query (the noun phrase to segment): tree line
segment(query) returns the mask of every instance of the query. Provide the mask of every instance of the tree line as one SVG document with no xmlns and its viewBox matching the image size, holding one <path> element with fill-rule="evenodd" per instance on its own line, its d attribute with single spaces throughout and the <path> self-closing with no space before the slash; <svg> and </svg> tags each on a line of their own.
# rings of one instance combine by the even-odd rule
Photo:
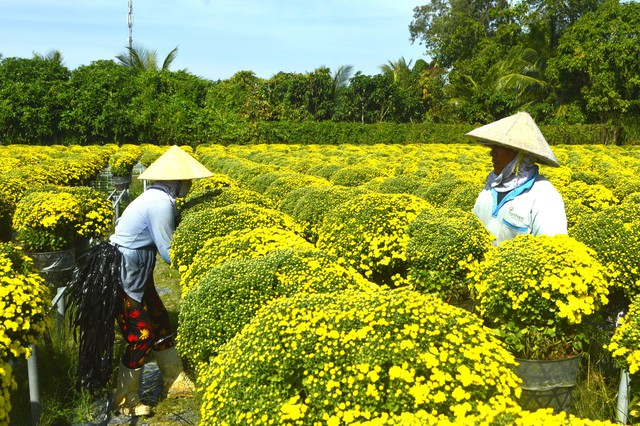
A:
<svg viewBox="0 0 640 426">
<path fill-rule="evenodd" d="M 159 67 L 155 51 L 135 47 L 111 60 L 98 60 L 69 71 L 58 51 L 26 58 L 0 57 L 0 143 L 34 144 L 171 143 L 184 140 L 191 144 L 222 141 L 230 143 L 245 140 L 247 133 L 267 122 L 298 123 L 349 123 L 421 123 L 438 124 L 485 123 L 527 109 L 541 125 L 607 124 L 623 132 L 622 139 L 640 139 L 640 42 L 640 4 L 615 0 L 522 0 L 514 4 L 506 0 L 431 0 L 429 4 L 416 7 L 409 31 L 412 41 L 422 43 L 430 60 L 407 61 L 403 57 L 381 65 L 378 75 L 366 75 L 347 65 L 333 71 L 324 66 L 307 73 L 278 73 L 267 79 L 259 78 L 251 71 L 240 71 L 227 80 L 210 81 L 184 71 L 169 71 L 169 66 L 178 53 L 175 48 Z"/>
</svg>

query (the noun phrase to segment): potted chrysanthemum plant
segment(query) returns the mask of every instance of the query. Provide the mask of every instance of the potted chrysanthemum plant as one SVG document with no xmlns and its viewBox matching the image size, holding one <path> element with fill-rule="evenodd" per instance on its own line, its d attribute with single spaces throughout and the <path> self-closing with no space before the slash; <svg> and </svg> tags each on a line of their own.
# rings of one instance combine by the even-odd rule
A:
<svg viewBox="0 0 640 426">
<path fill-rule="evenodd" d="M 142 149 L 138 146 L 129 144 L 125 144 L 109 157 L 109 169 L 111 173 L 114 186 L 118 189 L 126 189 L 130 185 L 132 172 L 133 168 L 137 163 L 141 155 Z"/>
<path fill-rule="evenodd" d="M 81 240 L 87 238 L 101 238 L 106 236 L 112 225 L 112 215 L 110 203 L 102 198 L 95 190 L 87 187 L 67 187 L 43 186 L 29 191 L 17 202 L 13 220 L 13 228 L 15 239 L 26 253 L 33 259 L 35 264 L 54 285 L 63 284 L 75 265 L 75 250 Z"/>
<path fill-rule="evenodd" d="M 584 244 L 567 235 L 541 236 L 523 235 L 502 243 L 488 252 L 483 260 L 474 265 L 470 274 L 472 291 L 478 312 L 506 344 L 520 362 L 517 372 L 523 375 L 533 369 L 537 379 L 546 380 L 545 375 L 554 376 L 559 379 L 564 373 L 573 372 L 571 378 L 562 379 L 557 387 L 565 390 L 564 396 L 556 395 L 551 398 L 560 401 L 560 406 L 553 408 L 566 410 L 579 369 L 581 354 L 593 335 L 590 317 L 594 317 L 608 301 L 609 285 L 605 269 L 595 257 L 595 252 Z M 533 391 L 540 387 L 550 388 L 550 382 L 536 384 L 529 390 Z M 530 408 L 540 407 L 539 401 L 532 397 Z M 528 384 L 526 377 L 522 377 L 525 397 Z M 570 365 L 557 365 L 560 360 L 567 361 Z"/>
</svg>

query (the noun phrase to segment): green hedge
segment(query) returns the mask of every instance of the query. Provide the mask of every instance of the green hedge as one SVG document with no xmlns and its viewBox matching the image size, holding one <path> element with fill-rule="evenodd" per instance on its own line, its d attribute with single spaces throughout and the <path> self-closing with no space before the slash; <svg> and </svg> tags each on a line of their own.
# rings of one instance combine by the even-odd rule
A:
<svg viewBox="0 0 640 426">
<path fill-rule="evenodd" d="M 539 127 L 545 138 L 550 145 L 565 144 L 569 145 L 616 144 L 620 143 L 619 134 L 614 126 L 603 124 L 577 124 L 573 125 L 540 125 Z"/>
<path fill-rule="evenodd" d="M 481 124 L 446 124 L 424 123 L 415 124 L 401 123 L 380 123 L 372 124 L 325 122 L 257 122 L 250 132 L 246 132 L 234 143 L 247 144 L 263 143 L 268 144 L 284 143 L 295 144 L 360 144 L 367 145 L 380 144 L 439 143 L 449 144 L 470 142 L 464 135 Z M 564 144 L 616 144 L 621 142 L 619 133 L 611 126 L 604 124 L 595 124 L 591 125 L 541 125 L 540 128 L 550 145 Z"/>
</svg>

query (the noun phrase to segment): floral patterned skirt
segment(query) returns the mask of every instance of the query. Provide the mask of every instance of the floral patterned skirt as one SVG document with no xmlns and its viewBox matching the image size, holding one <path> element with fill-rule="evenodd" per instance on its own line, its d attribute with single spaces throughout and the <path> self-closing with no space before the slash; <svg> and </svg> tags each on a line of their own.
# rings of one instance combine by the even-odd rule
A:
<svg viewBox="0 0 640 426">
<path fill-rule="evenodd" d="M 119 302 L 116 318 L 123 337 L 127 345 L 121 360 L 124 366 L 135 369 L 143 366 L 149 353 L 152 349 L 158 351 L 174 347 L 174 339 L 170 334 L 171 326 L 168 313 L 156 290 L 153 279 L 152 273 L 146 284 L 146 288 L 141 303 L 128 296 L 120 287 L 118 292 Z"/>
</svg>

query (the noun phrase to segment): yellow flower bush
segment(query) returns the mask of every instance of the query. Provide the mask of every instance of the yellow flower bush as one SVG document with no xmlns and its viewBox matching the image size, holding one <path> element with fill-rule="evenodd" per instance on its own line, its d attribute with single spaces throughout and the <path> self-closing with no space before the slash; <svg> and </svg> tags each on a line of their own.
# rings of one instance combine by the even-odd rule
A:
<svg viewBox="0 0 640 426">
<path fill-rule="evenodd" d="M 13 228 L 16 232 L 16 236 L 26 251 L 39 252 L 57 251 L 71 248 L 76 241 L 76 225 L 82 221 L 82 207 L 78 199 L 70 193 L 54 191 L 34 191 L 27 194 L 17 203 L 13 221 Z"/>
<path fill-rule="evenodd" d="M 44 330 L 44 314 L 49 304 L 50 292 L 44 281 L 35 270 L 32 260 L 26 256 L 16 247 L 8 243 L 0 243 L 0 358 L 13 357 L 29 357 L 29 347 Z"/>
<path fill-rule="evenodd" d="M 282 296 L 290 296 L 300 293 L 320 293 L 353 289 L 368 290 L 375 287 L 354 271 L 348 270 L 337 264 L 332 257 L 315 248 L 278 250 L 271 252 L 262 257 L 232 260 L 209 270 L 195 287 L 184 297 L 180 317 L 178 333 L 180 337 L 179 348 L 182 354 L 196 364 L 208 361 L 209 357 L 216 354 L 220 346 L 230 339 L 248 323 L 258 310 L 269 301 Z"/>
<path fill-rule="evenodd" d="M 174 234 L 171 247 L 171 254 L 172 266 L 182 272 L 186 270 L 191 264 L 195 255 L 203 246 L 206 241 L 212 238 L 226 235 L 233 231 L 241 230 L 246 228 L 265 227 L 275 227 L 285 230 L 296 231 L 299 227 L 292 218 L 285 214 L 273 209 L 264 208 L 246 203 L 237 203 L 218 208 L 206 209 L 185 216 L 180 222 Z"/>
<path fill-rule="evenodd" d="M 30 170 L 27 166 L 13 170 L 2 175 L 0 179 L 0 189 L 4 194 L 13 213 L 19 200 L 23 197 L 25 192 L 30 188 L 36 187 L 50 183 L 46 178 L 37 174 L 31 174 L 35 170 Z"/>
<path fill-rule="evenodd" d="M 47 179 L 47 183 L 61 185 L 86 185 L 93 179 L 107 166 L 109 157 L 111 152 L 108 148 L 103 147 L 55 146 L 57 147 L 47 147 L 46 152 L 49 157 L 38 162 L 38 166 L 50 171 L 51 173 L 51 178 Z"/>
<path fill-rule="evenodd" d="M 443 207 L 451 200 L 452 195 L 461 189 L 465 190 L 469 190 L 470 183 L 467 177 L 463 177 L 453 172 L 442 173 L 437 182 L 428 181 L 415 191 L 414 194 L 428 201 L 435 206 Z M 482 182 L 474 186 L 473 197 L 474 202 L 482 186 Z"/>
<path fill-rule="evenodd" d="M 492 246 L 492 237 L 477 218 L 470 212 L 454 209 L 426 209 L 408 227 L 409 241 L 406 248 L 408 269 L 407 282 L 417 290 L 436 294 L 446 301 L 458 303 L 468 300 L 470 296 L 467 278 L 470 263 L 482 260 L 485 254 Z"/>
<path fill-rule="evenodd" d="M 550 167 L 552 166 L 539 165 L 540 169 L 539 170 L 540 174 L 544 176 L 551 181 L 556 188 L 562 193 L 563 192 L 561 189 L 573 183 L 573 174 L 575 169 L 566 165 L 562 160 L 558 160 L 562 163 L 560 167 Z M 560 152 L 554 148 L 557 153 L 557 159 Z"/>
<path fill-rule="evenodd" d="M 133 168 L 138 161 L 142 153 L 142 149 L 140 146 L 131 144 L 124 144 L 114 153 L 109 157 L 109 168 L 112 174 L 116 176 L 126 176 L 131 175 Z"/>
<path fill-rule="evenodd" d="M 472 211 L 478 196 L 478 188 L 482 186 L 469 182 L 460 182 L 456 187 L 452 189 L 452 193 L 444 200 L 443 205 L 446 208 L 454 208 L 468 211 Z"/>
<path fill-rule="evenodd" d="M 342 164 L 322 163 L 324 164 L 319 164 L 309 169 L 308 173 L 314 176 L 320 177 L 328 180 L 334 173 L 342 168 L 347 166 Z"/>
<path fill-rule="evenodd" d="M 0 243 L 0 424 L 9 424 L 9 414 L 11 410 L 10 397 L 10 392 L 16 389 L 16 384 L 9 361 L 18 358 L 27 359 L 30 355 L 30 345 L 35 343 L 37 338 L 44 332 L 45 326 L 44 322 L 46 310 L 50 303 L 50 296 L 49 291 L 44 281 L 37 273 L 30 258 L 26 257 L 18 248 L 6 243 Z"/>
<path fill-rule="evenodd" d="M 112 150 L 106 146 L 91 146 L 87 147 L 73 146 L 40 146 L 10 145 L 0 147 L 0 159 L 3 163 L 0 167 L 0 191 L 4 192 L 13 207 L 22 196 L 26 189 L 48 184 L 65 185 L 85 184 L 105 168 Z"/>
<path fill-rule="evenodd" d="M 212 189 L 228 188 L 232 188 L 237 187 L 237 183 L 226 174 L 214 173 L 213 176 L 201 179 L 194 180 L 192 186 L 191 190 L 194 191 Z"/>
<path fill-rule="evenodd" d="M 88 187 L 42 186 L 28 191 L 18 204 L 13 219 L 13 227 L 17 234 L 17 238 L 24 246 L 27 251 L 36 252 L 56 251 L 71 248 L 79 237 L 103 239 L 112 231 L 113 221 L 112 205 L 100 192 Z"/>
<path fill-rule="evenodd" d="M 0 176 L 0 192 L 2 193 L 6 210 L 12 215 L 15 210 L 17 201 L 22 197 L 29 186 L 29 182 L 22 179 L 14 173 L 5 173 Z"/>
<path fill-rule="evenodd" d="M 366 184 L 367 189 L 382 193 L 405 194 L 413 194 L 421 185 L 420 179 L 413 176 L 399 175 L 400 176 L 386 177 L 381 177 L 373 180 Z"/>
<path fill-rule="evenodd" d="M 224 207 L 231 204 L 242 203 L 251 204 L 259 207 L 270 208 L 273 206 L 273 202 L 263 195 L 254 191 L 238 187 L 214 187 L 212 188 L 203 188 L 191 189 L 180 207 L 180 211 L 183 218 L 194 212 L 215 208 Z"/>
<path fill-rule="evenodd" d="M 0 241 L 9 241 L 12 236 L 12 219 L 18 202 L 30 188 L 53 184 L 69 185 L 87 182 L 94 177 L 105 167 L 108 160 L 109 150 L 104 147 L 67 147 L 57 146 L 39 147 L 18 145 L 0 146 L 0 212 Z"/>
<path fill-rule="evenodd" d="M 79 221 L 75 226 L 76 231 L 79 237 L 102 239 L 106 238 L 113 230 L 113 208 L 111 202 L 104 197 L 103 193 L 86 186 L 82 186 L 68 187 L 56 187 L 58 188 L 47 187 L 49 190 L 72 194 L 78 201 L 81 207 L 80 211 L 81 217 Z"/>
<path fill-rule="evenodd" d="M 205 424 L 288 424 L 292 425 L 325 424 L 329 425 L 352 424 L 382 417 L 423 411 L 452 418 L 479 413 L 480 406 L 495 410 L 505 407 L 515 407 L 519 392 L 519 380 L 511 369 L 515 364 L 514 359 L 474 314 L 447 304 L 435 296 L 419 294 L 404 288 L 390 291 L 366 292 L 339 292 L 328 294 L 303 294 L 277 299 L 259 311 L 250 323 L 220 349 L 219 353 L 208 366 L 204 365 L 197 380 L 202 394 L 201 421 Z"/>
<path fill-rule="evenodd" d="M 264 192 L 264 195 L 269 198 L 274 200 L 279 201 L 286 197 L 290 192 L 298 188 L 313 186 L 322 186 L 330 184 L 327 180 L 320 178 L 299 173 L 292 173 L 280 177 L 271 182 Z"/>
<path fill-rule="evenodd" d="M 629 406 L 629 415 L 631 419 L 631 424 L 637 424 L 640 420 L 640 375 L 640 300 L 639 296 L 635 296 L 631 302 L 627 312 L 620 320 L 620 325 L 616 328 L 609 344 L 605 346 L 620 367 L 627 369 L 631 376 L 631 387 L 629 390 L 630 399 Z"/>
<path fill-rule="evenodd" d="M 606 347 L 620 366 L 627 368 L 630 374 L 635 375 L 640 371 L 640 299 L 636 296 L 630 305 L 628 311 L 621 320 L 621 325 L 617 327 L 612 337 L 610 342 Z"/>
<path fill-rule="evenodd" d="M 278 209 L 288 214 L 298 222 L 302 226 L 304 235 L 307 240 L 314 243 L 317 241 L 319 229 L 326 215 L 337 206 L 354 197 L 369 192 L 363 189 L 335 186 L 311 186 L 296 189 L 290 192 L 278 205 Z"/>
<path fill-rule="evenodd" d="M 337 170 L 329 176 L 329 181 L 335 185 L 338 185 L 351 187 L 363 185 L 372 180 L 378 177 L 385 176 L 383 172 L 376 168 L 364 165 L 353 165 L 351 166 L 343 167 Z"/>
<path fill-rule="evenodd" d="M 281 178 L 291 176 L 292 172 L 288 170 L 282 170 L 278 168 L 276 169 L 272 166 L 259 165 L 258 167 L 252 168 L 250 173 L 247 178 L 252 177 L 246 182 L 244 182 L 247 188 L 260 193 L 265 193 L 267 189 L 272 183 Z"/>
<path fill-rule="evenodd" d="M 269 179 L 261 187 L 263 191 L 273 180 L 280 176 L 267 176 L 267 174 L 277 172 L 278 168 L 272 165 L 268 165 L 258 164 L 246 159 L 241 159 L 233 156 L 225 155 L 208 155 L 204 153 L 202 158 L 202 162 L 211 172 L 225 174 L 239 184 L 244 186 L 251 190 L 257 190 L 249 185 L 255 177 L 262 175 Z"/>
<path fill-rule="evenodd" d="M 568 225 L 570 230 L 583 214 L 593 211 L 600 211 L 614 205 L 618 204 L 619 200 L 615 197 L 612 191 L 603 185 L 599 184 L 590 185 L 581 181 L 575 181 L 566 186 L 557 188 L 564 200 L 565 204 Z"/>
<path fill-rule="evenodd" d="M 625 198 L 623 204 L 640 204 L 640 192 L 635 192 L 630 194 Z"/>
<path fill-rule="evenodd" d="M 626 307 L 631 299 L 640 293 L 640 230 L 640 205 L 632 202 L 625 202 L 620 205 L 608 208 L 598 212 L 594 212 L 582 216 L 571 230 L 571 235 L 594 250 L 600 263 L 608 268 L 612 289 L 612 295 L 616 296 L 614 301 L 618 309 L 621 309 L 620 304 Z"/>
<path fill-rule="evenodd" d="M 337 256 L 342 263 L 356 269 L 368 279 L 381 285 L 389 285 L 395 287 L 405 284 L 407 266 L 406 261 L 406 248 L 409 238 L 406 231 L 409 224 L 424 210 L 430 207 L 429 203 L 417 197 L 406 194 L 388 194 L 367 193 L 349 200 L 327 213 L 318 234 L 317 247 Z"/>
<path fill-rule="evenodd" d="M 579 418 L 563 411 L 557 414 L 551 409 L 541 409 L 531 412 L 512 407 L 496 410 L 494 408 L 481 406 L 479 410 L 482 414 L 460 417 L 452 420 L 444 416 L 430 414 L 423 410 L 416 413 L 405 413 L 395 416 L 383 415 L 379 418 L 362 422 L 354 422 L 353 425 L 364 426 L 490 426 L 610 426 L 617 424 L 610 421 L 604 421 Z"/>
<path fill-rule="evenodd" d="M 227 235 L 210 239 L 205 242 L 203 246 L 195 255 L 191 264 L 185 272 L 181 274 L 180 281 L 183 296 L 192 288 L 197 285 L 200 280 L 211 268 L 221 265 L 227 261 L 239 258 L 253 258 L 263 256 L 274 250 L 299 248 L 304 249 L 310 249 L 314 246 L 292 231 L 271 227 L 258 227 L 251 229 L 244 229 L 231 232 Z"/>
<path fill-rule="evenodd" d="M 567 235 L 545 236 L 534 236 L 527 234 L 505 241 L 487 253 L 484 260 L 472 266 L 470 274 L 472 292 L 480 315 L 496 328 L 510 349 L 521 358 L 552 359 L 563 357 L 580 351 L 589 337 L 585 332 L 584 319 L 595 313 L 608 302 L 609 284 L 605 277 L 605 269 L 595 258 L 595 252 L 582 243 Z"/>
<path fill-rule="evenodd" d="M 143 144 L 141 147 L 141 152 L 138 160 L 145 168 L 148 167 L 164 153 L 171 147 L 167 146 L 159 146 L 148 144 Z"/>
<path fill-rule="evenodd" d="M 640 191 L 640 182 L 632 165 L 631 167 L 622 169 L 610 174 L 603 176 L 602 183 L 611 189 L 615 197 L 621 201 L 623 201 L 630 195 L 639 191 Z"/>
<path fill-rule="evenodd" d="M 17 384 L 13 376 L 10 364 L 0 357 L 0 425 L 10 425 L 10 417 L 9 415 L 12 408 L 10 398 L 11 392 L 17 390 Z"/>
<path fill-rule="evenodd" d="M 176 204 L 182 215 L 190 211 L 196 211 L 209 206 L 208 202 L 216 198 L 223 190 L 231 188 L 238 189 L 236 184 L 229 176 L 222 174 L 215 174 L 207 178 L 193 180 L 191 188 L 186 196 L 178 199 Z M 213 207 L 218 207 L 230 204 L 240 201 L 236 200 L 214 205 Z"/>
</svg>

